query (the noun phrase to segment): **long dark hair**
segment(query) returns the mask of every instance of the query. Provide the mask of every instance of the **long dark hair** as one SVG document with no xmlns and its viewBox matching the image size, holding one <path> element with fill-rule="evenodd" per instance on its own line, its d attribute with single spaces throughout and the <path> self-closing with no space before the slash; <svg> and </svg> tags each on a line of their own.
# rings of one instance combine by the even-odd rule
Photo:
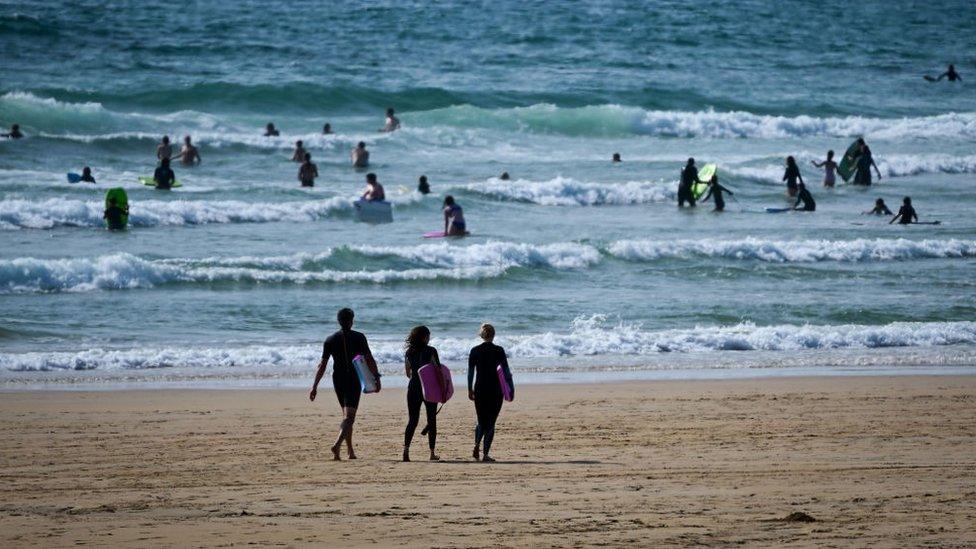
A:
<svg viewBox="0 0 976 549">
<path fill-rule="evenodd" d="M 425 344 L 425 340 L 429 340 L 430 335 L 430 331 L 425 325 L 420 325 L 413 328 L 405 340 L 407 352 L 419 352 Z"/>
</svg>

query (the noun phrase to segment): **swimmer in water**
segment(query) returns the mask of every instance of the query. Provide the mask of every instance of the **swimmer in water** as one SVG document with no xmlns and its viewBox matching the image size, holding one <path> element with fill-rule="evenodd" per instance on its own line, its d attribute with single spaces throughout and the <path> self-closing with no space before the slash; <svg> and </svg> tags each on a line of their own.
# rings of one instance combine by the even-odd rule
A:
<svg viewBox="0 0 976 549">
<path fill-rule="evenodd" d="M 361 199 L 368 202 L 379 201 L 385 201 L 385 192 L 383 186 L 378 181 L 375 173 L 368 173 L 366 176 L 367 187 L 364 193 L 362 194 Z"/>
<path fill-rule="evenodd" d="M 418 181 L 418 185 L 417 189 L 421 194 L 426 195 L 431 192 L 427 176 L 425 175 L 421 175 Z"/>
<path fill-rule="evenodd" d="M 14 123 L 16 124 L 12 124 L 10 132 L 1 135 L 4 137 L 11 139 L 20 139 L 24 137 L 23 133 L 20 130 L 19 124 Z"/>
<path fill-rule="evenodd" d="M 155 182 L 155 188 L 159 190 L 170 190 L 175 182 L 175 175 L 173 171 L 170 167 L 170 160 L 167 156 L 161 159 L 160 166 L 156 168 L 153 178 Z"/>
<path fill-rule="evenodd" d="M 503 181 L 506 181 L 510 180 L 510 176 L 508 172 L 502 172 L 502 174 L 500 174 L 499 179 Z"/>
<path fill-rule="evenodd" d="M 191 143 L 191 136 L 187 135 L 184 138 L 184 143 L 178 156 L 180 156 L 181 164 L 185 166 L 191 166 L 200 164 L 202 161 L 197 148 Z"/>
<path fill-rule="evenodd" d="M 797 196 L 798 188 L 798 182 L 801 186 L 804 183 L 798 167 L 793 156 L 788 156 L 786 160 L 786 169 L 782 178 L 782 180 L 787 182 L 787 195 L 791 197 Z"/>
<path fill-rule="evenodd" d="M 426 410 L 428 443 L 430 453 L 429 460 L 434 461 L 440 460 L 435 451 L 437 431 L 436 417 L 438 411 L 436 402 L 426 402 L 423 398 L 423 392 L 419 372 L 420 368 L 429 364 L 440 365 L 437 350 L 429 345 L 430 337 L 430 330 L 425 326 L 416 326 L 411 331 L 406 340 L 406 349 L 404 357 L 406 377 L 409 379 L 407 393 L 408 422 L 405 429 L 402 461 L 410 462 L 409 449 L 419 420 L 421 404 Z"/>
<path fill-rule="evenodd" d="M 957 73 L 953 64 L 949 64 L 947 71 L 943 73 L 934 80 L 940 81 L 944 78 L 947 78 L 949 82 L 962 81 L 961 76 Z"/>
<path fill-rule="evenodd" d="M 173 153 L 171 144 L 168 136 L 164 135 L 162 138 L 161 142 L 157 147 L 156 154 L 157 160 L 161 161 L 164 159 L 168 160 L 171 159 Z"/>
<path fill-rule="evenodd" d="M 352 165 L 357 168 L 363 168 L 368 167 L 370 153 L 366 149 L 366 143 L 361 141 L 351 153 L 351 157 Z"/>
<path fill-rule="evenodd" d="M 353 330 L 354 313 L 351 309 L 345 308 L 339 311 L 337 315 L 340 330 L 329 336 L 324 342 L 322 355 L 309 396 L 310 401 L 315 401 L 317 394 L 317 388 L 325 372 L 328 363 L 331 357 L 334 366 L 332 380 L 334 389 L 343 414 L 339 435 L 331 448 L 334 460 L 339 461 L 342 444 L 345 440 L 348 459 L 357 459 L 353 446 L 353 428 L 362 391 L 356 369 L 351 360 L 358 355 L 363 356 L 369 369 L 375 377 L 378 391 L 381 387 L 381 376 L 364 334 Z"/>
<path fill-rule="evenodd" d="M 445 225 L 444 233 L 448 236 L 462 236 L 467 234 L 466 225 L 463 214 L 463 209 L 457 204 L 453 196 L 449 195 L 445 197 L 443 204 L 443 210 Z"/>
<path fill-rule="evenodd" d="M 493 462 L 490 453 L 495 432 L 495 426 L 504 401 L 497 370 L 500 365 L 504 377 L 513 394 L 515 387 L 505 351 L 502 347 L 494 344 L 495 330 L 492 325 L 486 323 L 481 326 L 479 334 L 483 342 L 470 350 L 467 382 L 469 400 L 474 402 L 477 419 L 475 431 L 475 441 L 472 457 L 483 462 Z"/>
<path fill-rule="evenodd" d="M 128 214 L 127 208 L 123 209 L 117 206 L 116 198 L 112 197 L 107 200 L 107 206 L 103 213 L 103 217 L 106 221 L 108 230 L 114 231 L 125 230 L 125 225 L 122 220 L 123 216 Z"/>
<path fill-rule="evenodd" d="M 733 197 L 734 193 L 727 188 L 719 184 L 717 175 L 713 175 L 709 183 L 708 191 L 702 199 L 701 197 L 701 202 L 707 201 L 709 197 L 714 197 L 715 209 L 713 210 L 719 212 L 724 211 L 725 204 L 723 195 L 723 191 Z"/>
<path fill-rule="evenodd" d="M 322 133 L 326 135 L 331 134 L 333 133 L 332 128 L 330 123 L 325 123 L 323 127 L 323 129 Z"/>
<path fill-rule="evenodd" d="M 81 176 L 79 181 L 84 182 L 95 184 L 96 181 L 92 174 L 90 166 L 84 166 L 82 172 Z"/>
<path fill-rule="evenodd" d="M 829 187 L 831 188 L 835 186 L 836 176 L 836 172 L 838 165 L 833 159 L 834 157 L 834 150 L 828 150 L 826 160 L 822 162 L 811 160 L 811 164 L 818 168 L 823 168 L 825 172 L 823 183 L 824 187 Z"/>
<path fill-rule="evenodd" d="M 816 210 L 816 205 L 814 199 L 807 189 L 804 183 L 801 181 L 798 186 L 798 190 L 797 199 L 793 207 L 794 210 L 813 212 Z M 800 206 L 802 202 L 802 208 Z"/>
<path fill-rule="evenodd" d="M 265 132 L 263 135 L 266 137 L 277 137 L 281 134 L 276 128 L 274 124 L 269 122 L 266 126 Z"/>
<path fill-rule="evenodd" d="M 878 198 L 875 203 L 873 209 L 862 213 L 864 214 L 873 215 L 893 215 L 893 213 L 886 205 L 882 198 Z"/>
<path fill-rule="evenodd" d="M 400 128 L 400 123 L 399 119 L 395 116 L 393 107 L 387 109 L 385 123 L 383 128 L 378 131 L 389 133 L 395 131 Z"/>
<path fill-rule="evenodd" d="M 306 152 L 304 155 L 304 161 L 301 166 L 298 173 L 298 178 L 302 187 L 313 187 L 315 178 L 319 176 L 316 165 L 311 162 L 311 154 Z"/>
<path fill-rule="evenodd" d="M 918 222 L 918 217 L 916 212 L 912 205 L 911 198 L 906 196 L 903 200 L 903 204 L 899 211 L 889 223 L 890 224 L 894 223 L 897 221 L 901 224 L 910 224 Z"/>
<path fill-rule="evenodd" d="M 612 158 L 612 162 L 614 163 L 618 163 L 623 162 L 619 153 L 613 153 Z"/>
<path fill-rule="evenodd" d="M 303 162 L 307 151 L 304 149 L 302 140 L 297 140 L 295 143 L 295 148 L 291 160 L 295 162 Z"/>
</svg>

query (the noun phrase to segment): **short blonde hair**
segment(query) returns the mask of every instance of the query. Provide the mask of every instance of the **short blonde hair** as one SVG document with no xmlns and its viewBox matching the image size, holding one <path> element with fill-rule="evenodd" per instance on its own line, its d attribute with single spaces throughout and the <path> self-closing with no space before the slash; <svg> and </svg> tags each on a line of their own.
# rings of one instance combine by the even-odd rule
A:
<svg viewBox="0 0 976 549">
<path fill-rule="evenodd" d="M 495 328 L 491 324 L 487 323 L 483 323 L 480 328 L 479 335 L 483 340 L 488 341 L 492 341 L 495 336 Z"/>
</svg>

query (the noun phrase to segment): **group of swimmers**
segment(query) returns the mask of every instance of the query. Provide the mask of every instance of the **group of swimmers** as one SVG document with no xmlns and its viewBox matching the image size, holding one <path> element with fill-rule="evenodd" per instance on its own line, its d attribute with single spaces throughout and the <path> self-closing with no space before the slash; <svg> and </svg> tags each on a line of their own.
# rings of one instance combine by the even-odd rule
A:
<svg viewBox="0 0 976 549">
<path fill-rule="evenodd" d="M 332 380 L 334 389 L 343 417 L 337 438 L 331 448 L 334 460 L 338 461 L 344 443 L 348 459 L 357 459 L 353 443 L 353 429 L 362 394 L 362 387 L 352 359 L 358 355 L 363 356 L 368 367 L 375 377 L 377 388 L 381 388 L 381 376 L 365 335 L 352 329 L 355 315 L 351 309 L 343 308 L 336 314 L 340 329 L 325 339 L 322 355 L 308 399 L 316 401 L 318 386 L 331 359 L 333 365 Z M 481 324 L 479 335 L 483 342 L 470 350 L 468 363 L 467 382 L 468 399 L 474 402 L 476 418 L 472 456 L 476 461 L 491 462 L 495 461 L 490 454 L 495 433 L 495 427 L 504 399 L 496 368 L 501 367 L 506 381 L 514 395 L 514 384 L 504 348 L 494 344 L 495 330 L 492 324 Z M 404 358 L 404 373 L 409 380 L 406 394 L 407 416 L 401 460 L 410 462 L 410 446 L 419 423 L 421 406 L 425 409 L 427 427 L 421 432 L 428 437 L 429 459 L 435 461 L 441 460 L 436 451 L 438 405 L 424 400 L 419 371 L 425 364 L 441 365 L 437 350 L 430 345 L 431 333 L 427 326 L 415 326 L 406 338 Z"/>
</svg>

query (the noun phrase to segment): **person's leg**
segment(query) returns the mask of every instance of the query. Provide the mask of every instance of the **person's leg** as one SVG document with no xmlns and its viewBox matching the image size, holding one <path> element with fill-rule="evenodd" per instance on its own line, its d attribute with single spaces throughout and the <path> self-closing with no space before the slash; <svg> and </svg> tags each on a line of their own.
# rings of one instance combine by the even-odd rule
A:
<svg viewBox="0 0 976 549">
<path fill-rule="evenodd" d="M 475 442 L 472 455 L 475 460 L 480 460 L 480 447 L 485 433 L 482 426 L 483 416 L 483 408 L 484 404 L 477 394 L 474 401 L 477 420 L 475 431 Z"/>
<path fill-rule="evenodd" d="M 353 427 L 356 416 L 357 408 L 353 407 L 347 407 L 345 410 L 345 414 L 348 425 L 348 429 L 346 437 L 347 453 L 347 457 L 350 459 L 358 459 L 353 448 Z"/>
<path fill-rule="evenodd" d="M 500 396 L 485 404 L 486 422 L 483 426 L 484 432 L 484 450 L 482 458 L 483 461 L 494 461 L 489 455 L 495 432 L 495 424 L 500 413 L 502 405 L 502 399 Z"/>
<path fill-rule="evenodd" d="M 403 457 L 403 461 L 410 461 L 409 456 L 409 447 L 419 421 L 420 409 L 422 401 L 422 395 L 416 394 L 420 391 L 414 391 L 412 385 L 407 392 L 408 422 L 405 431 L 404 436 Z"/>
<path fill-rule="evenodd" d="M 436 416 L 437 414 L 437 407 L 436 403 L 425 402 L 428 435 L 430 454 L 430 460 L 439 460 L 439 457 L 435 453 L 437 430 Z"/>
</svg>

